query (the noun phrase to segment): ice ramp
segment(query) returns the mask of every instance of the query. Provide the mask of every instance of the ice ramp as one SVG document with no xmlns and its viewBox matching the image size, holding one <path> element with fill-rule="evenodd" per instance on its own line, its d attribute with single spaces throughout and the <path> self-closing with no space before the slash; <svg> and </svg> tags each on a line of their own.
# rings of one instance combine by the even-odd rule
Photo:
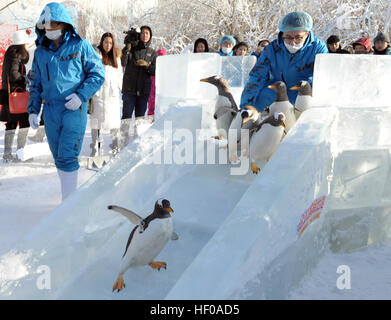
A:
<svg viewBox="0 0 391 320">
<path fill-rule="evenodd" d="M 194 141 L 201 122 L 201 106 L 173 109 L 161 117 L 142 137 L 120 153 L 118 159 L 105 166 L 103 170 L 71 196 L 45 219 L 13 250 L 5 254 L 1 259 L 1 265 L 12 265 L 15 271 L 1 281 L 0 294 L 1 299 L 163 299 L 176 281 L 235 206 L 244 192 L 255 178 L 251 175 L 237 176 L 230 175 L 231 166 L 215 164 L 178 164 L 173 160 L 172 164 L 156 164 L 158 157 L 163 161 L 165 156 L 161 151 L 168 149 L 167 139 L 172 138 L 172 153 L 179 152 L 183 137 L 177 135 L 175 128 L 186 128 L 187 132 L 194 133 Z M 158 258 L 168 263 L 168 269 L 158 272 L 148 267 L 136 268 L 125 274 L 126 289 L 119 294 L 112 293 L 111 289 L 118 273 L 120 261 L 130 232 L 133 227 L 126 219 L 114 212 L 107 210 L 107 205 L 114 204 L 130 208 L 144 217 L 152 212 L 154 203 L 160 196 L 170 200 L 174 211 L 174 226 L 180 240 L 169 242 Z M 214 142 L 209 145 L 209 153 L 205 151 L 205 161 L 210 154 L 218 158 L 219 149 Z M 51 288 L 46 290 L 41 276 L 50 271 L 50 283 L 45 283 Z M 165 136 L 169 124 L 173 129 L 173 136 Z M 199 154 L 195 147 L 191 155 Z M 198 147 L 206 148 L 206 144 Z"/>
<path fill-rule="evenodd" d="M 303 277 L 310 277 L 311 272 L 325 252 L 347 252 L 374 243 L 385 241 L 391 237 L 391 178 L 390 161 L 391 115 L 388 95 L 389 73 L 391 61 L 390 57 L 368 57 L 364 56 L 318 55 L 315 63 L 314 86 L 315 108 L 304 112 L 294 128 L 284 140 L 272 158 L 238 203 L 233 211 L 168 294 L 166 299 L 286 299 L 290 291 L 298 286 Z"/>
</svg>

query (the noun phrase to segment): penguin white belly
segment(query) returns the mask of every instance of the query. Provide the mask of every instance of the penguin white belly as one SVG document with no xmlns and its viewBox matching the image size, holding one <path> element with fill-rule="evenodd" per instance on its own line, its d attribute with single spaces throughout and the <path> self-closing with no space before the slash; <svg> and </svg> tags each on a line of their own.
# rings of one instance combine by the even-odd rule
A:
<svg viewBox="0 0 391 320">
<path fill-rule="evenodd" d="M 294 125 L 296 121 L 296 117 L 294 112 L 294 108 L 292 104 L 288 101 L 280 101 L 276 102 L 272 102 L 274 103 L 269 107 L 270 111 L 270 114 L 274 114 L 276 112 L 283 112 L 286 118 L 285 122 L 286 126 L 286 131 L 288 132 Z"/>
<path fill-rule="evenodd" d="M 276 150 L 281 141 L 281 138 L 283 134 L 283 127 L 279 126 L 275 127 L 269 124 L 264 124 L 258 132 L 254 133 L 251 139 L 250 146 L 250 156 L 251 160 L 255 162 L 264 160 L 267 161 L 273 154 Z"/>
<path fill-rule="evenodd" d="M 312 96 L 306 95 L 308 96 L 298 95 L 295 103 L 295 107 L 301 112 L 303 112 L 311 108 L 312 106 Z"/>
<path fill-rule="evenodd" d="M 132 266 L 145 265 L 149 264 L 161 251 L 170 239 L 173 233 L 173 226 L 172 217 L 161 219 L 155 219 L 150 222 L 147 228 L 143 233 L 139 233 L 138 228 L 135 231 L 126 253 L 122 260 L 120 269 L 123 271 Z"/>
</svg>

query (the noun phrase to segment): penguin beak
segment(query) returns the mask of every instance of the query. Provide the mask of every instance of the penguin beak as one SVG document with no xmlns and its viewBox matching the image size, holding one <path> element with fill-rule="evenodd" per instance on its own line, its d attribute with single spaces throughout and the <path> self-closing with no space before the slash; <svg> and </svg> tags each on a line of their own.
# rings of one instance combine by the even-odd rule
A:
<svg viewBox="0 0 391 320">
<path fill-rule="evenodd" d="M 168 212 L 174 213 L 174 211 L 170 206 L 169 208 L 165 208 L 165 210 L 170 211 Z"/>
<path fill-rule="evenodd" d="M 283 127 L 284 128 L 286 128 L 286 125 L 284 121 L 282 121 L 281 124 Z"/>
<path fill-rule="evenodd" d="M 289 89 L 291 90 L 298 90 L 301 88 L 298 86 L 294 86 Z"/>
<path fill-rule="evenodd" d="M 204 82 L 205 82 L 209 83 L 209 79 L 207 78 L 202 79 L 199 81 Z"/>
<path fill-rule="evenodd" d="M 268 88 L 272 89 L 276 89 L 276 86 L 274 85 L 269 85 Z"/>
</svg>

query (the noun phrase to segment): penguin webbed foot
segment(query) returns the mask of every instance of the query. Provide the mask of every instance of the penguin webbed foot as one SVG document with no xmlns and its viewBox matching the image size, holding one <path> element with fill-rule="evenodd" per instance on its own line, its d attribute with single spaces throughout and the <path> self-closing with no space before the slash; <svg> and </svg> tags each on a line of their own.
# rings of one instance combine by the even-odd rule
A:
<svg viewBox="0 0 391 320">
<path fill-rule="evenodd" d="M 260 168 L 256 166 L 254 162 L 252 162 L 251 165 L 251 169 L 254 174 L 258 174 L 260 172 Z"/>
<path fill-rule="evenodd" d="M 154 269 L 158 269 L 159 272 L 161 268 L 167 269 L 167 264 L 165 262 L 153 261 L 148 264 Z"/>
<path fill-rule="evenodd" d="M 116 289 L 118 293 L 119 292 L 125 288 L 126 286 L 122 276 L 118 276 L 118 277 L 113 287 L 112 291 L 113 293 Z"/>
</svg>

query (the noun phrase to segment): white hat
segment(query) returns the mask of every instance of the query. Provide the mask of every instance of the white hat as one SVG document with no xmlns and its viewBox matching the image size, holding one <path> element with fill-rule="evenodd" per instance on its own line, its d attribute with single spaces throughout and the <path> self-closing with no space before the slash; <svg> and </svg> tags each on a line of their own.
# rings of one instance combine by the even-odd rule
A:
<svg viewBox="0 0 391 320">
<path fill-rule="evenodd" d="M 15 32 L 12 37 L 12 45 L 16 45 L 29 44 L 33 41 L 32 40 L 28 35 L 26 32 L 26 30 L 19 30 Z"/>
</svg>

